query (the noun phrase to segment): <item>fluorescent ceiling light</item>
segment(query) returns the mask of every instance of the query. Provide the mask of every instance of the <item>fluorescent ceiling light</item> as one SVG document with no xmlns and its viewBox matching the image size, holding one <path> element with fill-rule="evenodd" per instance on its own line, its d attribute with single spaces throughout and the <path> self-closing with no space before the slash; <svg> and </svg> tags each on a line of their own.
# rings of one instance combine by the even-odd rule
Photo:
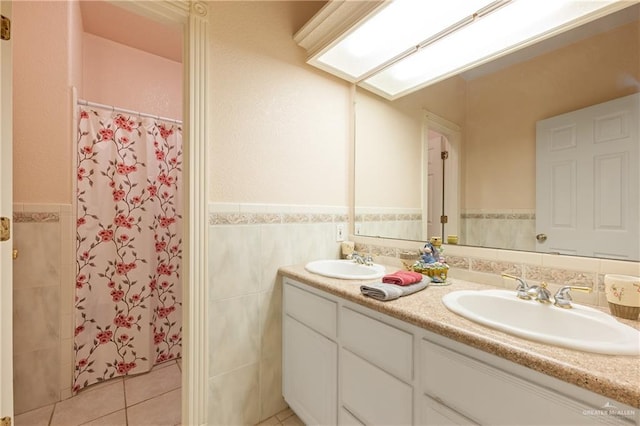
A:
<svg viewBox="0 0 640 426">
<path fill-rule="evenodd" d="M 561 28 L 565 29 L 565 25 L 582 24 L 588 18 L 595 18 L 598 13 L 615 3 L 620 3 L 620 0 L 599 0 L 595 1 L 577 0 L 555 0 L 551 1 L 529 0 L 513 0 L 504 6 L 430 44 L 426 45 L 413 54 L 391 65 L 363 81 L 361 85 L 388 98 L 393 99 L 466 70 L 483 63 L 553 35 Z"/>
<path fill-rule="evenodd" d="M 333 70 L 354 82 L 391 60 L 411 50 L 429 38 L 464 19 L 470 17 L 477 11 L 494 2 L 494 0 L 394 0 L 376 11 L 374 15 L 326 50 L 312 62 L 323 68 Z"/>
</svg>

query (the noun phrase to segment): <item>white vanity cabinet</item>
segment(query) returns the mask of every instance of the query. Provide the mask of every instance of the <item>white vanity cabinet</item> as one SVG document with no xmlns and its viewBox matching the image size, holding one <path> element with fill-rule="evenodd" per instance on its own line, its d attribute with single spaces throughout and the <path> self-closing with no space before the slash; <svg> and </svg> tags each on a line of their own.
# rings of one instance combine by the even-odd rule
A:
<svg viewBox="0 0 640 426">
<path fill-rule="evenodd" d="M 284 283 L 283 387 L 285 400 L 306 424 L 341 425 L 560 425 L 635 425 L 640 419 L 640 411 L 602 396 L 391 317 L 308 286 L 286 277 Z M 624 414 L 617 416 L 610 414 L 609 409 Z"/>
<path fill-rule="evenodd" d="M 283 396 L 290 406 L 306 424 L 327 425 L 337 424 L 337 405 L 338 350 L 336 336 L 337 303 L 291 284 L 285 284 L 283 296 Z"/>
</svg>

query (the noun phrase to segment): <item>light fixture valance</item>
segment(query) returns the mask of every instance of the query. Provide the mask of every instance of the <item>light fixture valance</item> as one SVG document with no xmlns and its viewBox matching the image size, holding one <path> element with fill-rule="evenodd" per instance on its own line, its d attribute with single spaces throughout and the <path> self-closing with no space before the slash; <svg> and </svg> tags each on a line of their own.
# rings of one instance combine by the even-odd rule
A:
<svg viewBox="0 0 640 426">
<path fill-rule="evenodd" d="M 333 74 L 362 86 L 388 99 L 395 99 L 446 78 L 636 3 L 635 0 L 395 0 L 380 2 L 350 2 L 332 0 L 294 36 L 295 40 L 310 52 L 309 63 Z"/>
</svg>

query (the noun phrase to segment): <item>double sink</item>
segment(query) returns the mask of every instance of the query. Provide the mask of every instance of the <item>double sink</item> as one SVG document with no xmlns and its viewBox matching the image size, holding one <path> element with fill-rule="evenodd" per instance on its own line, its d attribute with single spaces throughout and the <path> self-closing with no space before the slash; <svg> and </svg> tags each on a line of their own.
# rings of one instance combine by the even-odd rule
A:
<svg viewBox="0 0 640 426">
<path fill-rule="evenodd" d="M 493 289 L 491 290 L 463 290 L 451 292 L 442 297 L 443 304 L 452 312 L 482 325 L 520 337 L 552 345 L 595 353 L 614 355 L 640 355 L 640 331 L 618 321 L 607 313 L 585 306 L 574 303 L 572 309 L 564 309 L 552 305 L 518 299 L 515 291 Z M 305 267 L 309 272 L 328 277 L 350 280 L 373 280 L 381 278 L 385 273 L 385 267 L 379 264 L 367 265 L 360 264 L 347 260 L 321 260 L 308 263 Z"/>
</svg>

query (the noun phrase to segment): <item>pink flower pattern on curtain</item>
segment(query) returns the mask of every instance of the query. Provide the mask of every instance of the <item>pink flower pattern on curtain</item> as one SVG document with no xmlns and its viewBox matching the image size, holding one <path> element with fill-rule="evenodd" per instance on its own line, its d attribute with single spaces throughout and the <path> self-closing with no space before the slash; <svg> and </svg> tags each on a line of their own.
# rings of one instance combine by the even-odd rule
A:
<svg viewBox="0 0 640 426">
<path fill-rule="evenodd" d="M 80 107 L 78 111 L 77 144 L 77 214 L 75 324 L 74 350 L 75 354 L 74 392 L 92 384 L 123 375 L 146 372 L 155 364 L 180 357 L 182 337 L 181 330 L 182 191 L 182 127 L 165 121 L 126 115 L 94 108 Z"/>
</svg>

